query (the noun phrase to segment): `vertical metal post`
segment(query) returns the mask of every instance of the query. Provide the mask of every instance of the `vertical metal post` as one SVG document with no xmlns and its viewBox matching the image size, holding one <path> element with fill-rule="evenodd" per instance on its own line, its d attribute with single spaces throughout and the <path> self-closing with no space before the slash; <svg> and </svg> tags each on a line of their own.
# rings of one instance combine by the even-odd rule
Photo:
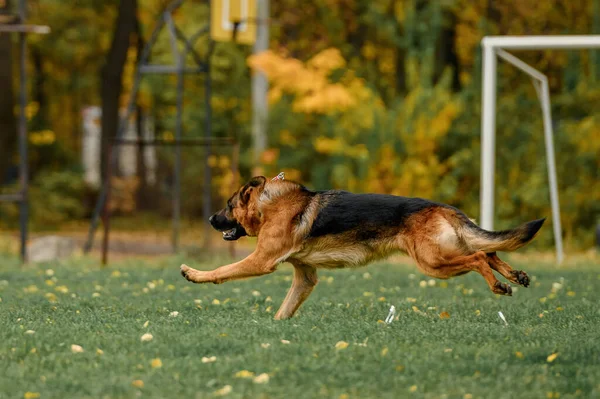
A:
<svg viewBox="0 0 600 399">
<path fill-rule="evenodd" d="M 252 75 L 252 125 L 253 147 L 253 175 L 263 174 L 260 159 L 261 155 L 265 150 L 267 146 L 267 133 L 268 103 L 267 99 L 268 91 L 268 80 L 265 74 L 259 71 L 255 71 Z M 253 48 L 253 54 L 258 54 L 269 49 L 269 26 L 268 21 L 270 12 L 269 9 L 269 0 L 257 0 L 257 34 L 256 41 Z"/>
<path fill-rule="evenodd" d="M 212 152 L 210 139 L 212 136 L 212 112 L 211 99 L 212 95 L 211 72 L 211 65 L 210 61 L 214 44 L 212 41 L 209 45 L 209 50 L 206 61 L 205 88 L 205 128 L 204 134 L 206 141 L 204 165 L 203 202 L 203 211 L 204 233 L 203 248 L 206 249 L 210 247 L 210 227 L 208 221 L 212 211 L 211 196 L 211 172 L 209 164 L 209 158 Z"/>
<path fill-rule="evenodd" d="M 564 259 L 560 213 L 556 171 L 555 156 L 553 138 L 553 133 L 548 81 L 546 77 L 540 82 L 541 86 L 541 93 L 540 98 L 543 114 L 543 118 L 547 165 L 550 190 L 550 195 L 552 210 L 553 224 L 557 261 L 560 265 Z"/>
<path fill-rule="evenodd" d="M 493 230 L 494 212 L 494 193 L 495 151 L 495 132 L 496 82 L 497 58 L 494 47 L 486 43 L 485 38 L 482 43 L 483 47 L 483 71 L 482 115 L 481 136 L 481 174 L 480 209 L 480 224 L 482 228 L 489 230 Z"/>
<path fill-rule="evenodd" d="M 174 253 L 178 252 L 180 235 L 181 201 L 181 158 L 182 150 L 181 146 L 182 128 L 183 89 L 183 78 L 186 50 L 182 55 L 179 51 L 177 45 L 177 35 L 175 25 L 169 12 L 165 12 L 164 16 L 169 32 L 170 42 L 172 53 L 176 63 L 177 71 L 176 115 L 175 138 L 176 139 L 173 177 L 174 187 L 173 191 L 172 232 L 172 245 Z"/>
<path fill-rule="evenodd" d="M 26 113 L 27 99 L 26 62 L 26 33 L 19 33 L 20 60 L 19 64 L 20 84 L 20 101 L 19 134 L 19 151 L 20 155 L 19 176 L 21 192 L 20 213 L 20 252 L 21 258 L 24 264 L 27 260 L 28 219 L 29 214 L 28 193 L 29 178 L 28 163 L 28 148 L 27 125 Z M 26 7 L 25 0 L 21 0 L 19 4 L 19 9 L 20 23 L 24 23 L 26 15 Z"/>
<path fill-rule="evenodd" d="M 182 136 L 182 118 L 183 96 L 183 87 L 184 83 L 183 78 L 183 60 L 181 55 L 177 61 L 179 70 L 177 76 L 177 93 L 176 106 L 177 110 L 175 135 L 176 137 L 174 175 L 173 211 L 173 231 L 172 244 L 174 253 L 178 252 L 180 237 L 181 200 L 181 172 L 182 162 L 181 158 L 182 154 L 181 140 Z"/>
</svg>

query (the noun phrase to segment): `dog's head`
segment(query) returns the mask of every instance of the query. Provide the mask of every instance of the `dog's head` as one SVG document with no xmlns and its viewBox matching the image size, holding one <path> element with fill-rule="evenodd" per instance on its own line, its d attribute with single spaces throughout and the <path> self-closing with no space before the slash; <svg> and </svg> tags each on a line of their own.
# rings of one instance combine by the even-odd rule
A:
<svg viewBox="0 0 600 399">
<path fill-rule="evenodd" d="M 258 207 L 258 203 L 259 197 L 265 186 L 267 179 L 261 175 L 253 178 L 246 184 L 236 191 L 227 202 L 227 206 L 223 209 L 211 216 L 209 220 L 213 228 L 223 233 L 223 239 L 231 241 L 236 240 L 244 236 L 256 236 L 261 222 L 260 213 Z"/>
</svg>

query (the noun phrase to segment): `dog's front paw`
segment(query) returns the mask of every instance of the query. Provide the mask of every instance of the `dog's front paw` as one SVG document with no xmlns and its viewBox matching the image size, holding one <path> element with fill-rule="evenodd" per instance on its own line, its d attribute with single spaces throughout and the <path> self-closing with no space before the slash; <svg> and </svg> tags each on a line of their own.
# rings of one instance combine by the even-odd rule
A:
<svg viewBox="0 0 600 399">
<path fill-rule="evenodd" d="M 186 265 L 182 264 L 180 267 L 180 271 L 183 277 L 189 281 L 195 283 L 213 283 L 218 284 L 219 282 L 215 280 L 213 272 L 201 271 L 197 270 Z"/>
<path fill-rule="evenodd" d="M 184 264 L 183 263 L 180 267 L 180 271 L 182 276 L 188 280 L 188 281 L 195 282 L 195 281 L 193 278 L 193 273 L 195 270 Z"/>
</svg>

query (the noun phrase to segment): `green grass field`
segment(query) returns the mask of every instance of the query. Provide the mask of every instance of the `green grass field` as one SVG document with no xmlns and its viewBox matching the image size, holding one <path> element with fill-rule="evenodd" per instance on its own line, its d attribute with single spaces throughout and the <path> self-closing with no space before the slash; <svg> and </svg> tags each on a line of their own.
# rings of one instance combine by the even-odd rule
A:
<svg viewBox="0 0 600 399">
<path fill-rule="evenodd" d="M 180 257 L 154 261 L 119 261 L 104 270 L 91 259 L 20 268 L 14 258 L 4 257 L 0 261 L 0 398 L 199 398 L 219 396 L 235 398 L 543 398 L 600 397 L 600 264 L 590 261 L 561 269 L 549 264 L 512 261 L 534 277 L 530 289 L 518 288 L 513 297 L 498 297 L 490 293 L 481 275 L 471 274 L 435 284 L 411 266 L 378 264 L 356 270 L 321 271 L 319 285 L 294 319 L 274 322 L 273 317 L 290 284 L 292 271 L 288 264 L 266 277 L 220 285 L 192 285 L 179 276 L 178 266 L 183 261 L 197 268 L 213 268 Z M 383 322 L 392 303 L 398 310 L 398 317 L 389 325 Z M 500 310 L 507 317 L 507 327 L 497 315 Z M 153 340 L 142 342 L 143 334 L 152 334 Z"/>
</svg>

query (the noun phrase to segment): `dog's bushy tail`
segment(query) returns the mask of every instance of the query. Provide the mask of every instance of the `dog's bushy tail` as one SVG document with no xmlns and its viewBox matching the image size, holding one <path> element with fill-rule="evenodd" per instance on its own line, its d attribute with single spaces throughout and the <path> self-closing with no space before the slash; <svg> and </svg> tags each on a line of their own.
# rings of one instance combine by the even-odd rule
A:
<svg viewBox="0 0 600 399">
<path fill-rule="evenodd" d="M 526 223 L 514 229 L 499 231 L 488 231 L 478 226 L 464 215 L 459 215 L 462 221 L 461 235 L 463 239 L 472 250 L 489 252 L 502 251 L 514 251 L 524 246 L 534 238 L 545 222 L 545 218 L 534 220 Z"/>
</svg>

